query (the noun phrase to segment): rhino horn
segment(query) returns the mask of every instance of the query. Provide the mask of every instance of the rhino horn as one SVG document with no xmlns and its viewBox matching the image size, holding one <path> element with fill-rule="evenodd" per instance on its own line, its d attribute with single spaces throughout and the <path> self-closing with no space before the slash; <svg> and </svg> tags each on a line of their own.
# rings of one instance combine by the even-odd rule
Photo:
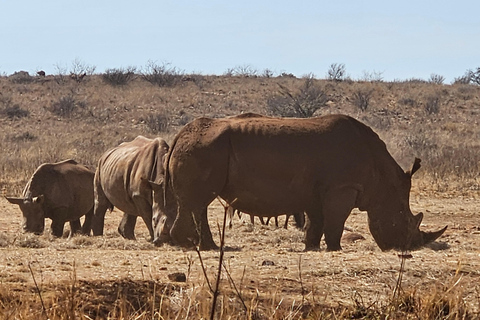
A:
<svg viewBox="0 0 480 320">
<path fill-rule="evenodd" d="M 423 213 L 421 212 L 419 213 L 415 216 L 414 215 L 415 225 L 415 230 L 418 230 L 420 226 L 423 219 Z"/>
<path fill-rule="evenodd" d="M 24 200 L 23 198 L 7 197 L 4 198 L 8 199 L 6 200 L 13 204 L 17 204 L 18 205 L 23 204 Z"/>
<path fill-rule="evenodd" d="M 433 232 L 424 232 L 422 231 L 424 245 L 430 243 L 434 241 L 438 238 L 444 233 L 448 226 L 446 226 L 440 230 Z"/>
</svg>

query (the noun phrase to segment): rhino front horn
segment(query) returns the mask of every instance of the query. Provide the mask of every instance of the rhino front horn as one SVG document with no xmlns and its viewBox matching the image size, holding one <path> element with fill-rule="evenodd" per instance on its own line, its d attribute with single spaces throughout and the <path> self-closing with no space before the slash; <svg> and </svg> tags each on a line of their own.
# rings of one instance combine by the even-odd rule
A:
<svg viewBox="0 0 480 320">
<path fill-rule="evenodd" d="M 424 245 L 425 245 L 434 241 L 438 238 L 444 233 L 448 226 L 445 226 L 444 228 L 438 231 L 434 232 L 422 232 Z"/>
</svg>

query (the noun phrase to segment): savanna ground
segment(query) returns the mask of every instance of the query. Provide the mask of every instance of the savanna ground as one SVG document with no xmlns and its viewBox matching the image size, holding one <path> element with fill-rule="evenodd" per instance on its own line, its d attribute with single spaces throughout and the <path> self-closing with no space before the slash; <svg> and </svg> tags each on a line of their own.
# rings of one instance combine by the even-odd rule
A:
<svg viewBox="0 0 480 320">
<path fill-rule="evenodd" d="M 246 112 L 281 115 L 341 113 L 349 114 L 371 126 L 386 143 L 389 150 L 403 168 L 408 169 L 415 156 L 422 158 L 422 168 L 414 177 L 410 202 L 413 213 L 424 212 L 422 230 L 436 230 L 448 224 L 448 229 L 438 241 L 420 250 L 411 252 L 411 258 L 402 259 L 397 252 L 381 252 L 368 231 L 366 213 L 354 211 L 347 221 L 341 252 L 325 252 L 325 244 L 318 252 L 303 252 L 303 232 L 295 228 L 292 221 L 288 228 L 251 224 L 247 217 L 234 217 L 232 229 L 226 229 L 224 259 L 215 318 L 249 319 L 348 318 L 476 319 L 480 317 L 480 226 L 478 207 L 480 199 L 480 86 L 464 84 L 442 85 L 415 80 L 389 83 L 368 81 L 332 81 L 287 77 L 177 76 L 177 81 L 167 86 L 153 85 L 138 76 L 124 85 L 116 86 L 106 83 L 101 75 L 92 75 L 76 81 L 60 75 L 18 81 L 11 77 L 0 77 L 0 186 L 4 195 L 19 195 L 30 176 L 41 163 L 73 158 L 93 169 L 99 156 L 108 149 L 141 134 L 149 137 L 160 136 L 171 142 L 175 134 L 184 124 L 198 116 L 221 117 Z M 0 202 L 0 319 L 190 319 L 209 318 L 220 255 L 218 251 L 198 253 L 167 245 L 156 247 L 146 241 L 147 231 L 141 220 L 136 224 L 137 241 L 123 240 L 116 230 L 122 214 L 116 210 L 107 214 L 105 237 L 52 238 L 47 231 L 41 237 L 21 233 L 21 211 L 1 197 Z M 224 209 L 216 200 L 209 210 L 210 225 L 218 244 Z"/>
</svg>

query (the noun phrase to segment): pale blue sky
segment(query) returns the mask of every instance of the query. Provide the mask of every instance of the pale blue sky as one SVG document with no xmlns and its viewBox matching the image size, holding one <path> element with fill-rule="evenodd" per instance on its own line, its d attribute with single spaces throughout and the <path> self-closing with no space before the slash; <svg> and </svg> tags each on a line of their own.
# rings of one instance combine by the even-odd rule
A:
<svg viewBox="0 0 480 320">
<path fill-rule="evenodd" d="M 223 74 L 226 70 L 240 66 L 248 66 L 261 72 L 267 68 L 277 73 L 286 72 L 301 76 L 312 73 L 319 78 L 324 78 L 331 63 L 344 63 L 349 76 L 355 79 L 362 78 L 365 73 L 381 72 L 385 80 L 416 78 L 428 79 L 432 73 L 444 76 L 447 84 L 467 70 L 480 67 L 480 0 L 434 1 L 372 1 L 281 1 L 186 1 L 140 0 L 136 1 L 86 0 L 79 1 L 57 0 L 0 0 L 0 74 L 10 74 L 21 69 L 33 73 L 44 69 L 49 74 L 58 72 L 58 67 L 70 69 L 74 59 L 96 68 L 96 72 L 102 72 L 106 69 L 133 66 L 141 69 L 150 61 L 166 63 L 188 73 Z"/>
</svg>

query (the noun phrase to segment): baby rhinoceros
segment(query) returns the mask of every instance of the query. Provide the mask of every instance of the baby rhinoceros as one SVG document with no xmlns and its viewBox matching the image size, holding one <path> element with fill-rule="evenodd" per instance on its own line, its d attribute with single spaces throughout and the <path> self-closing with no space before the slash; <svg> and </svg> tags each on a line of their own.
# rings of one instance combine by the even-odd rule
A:
<svg viewBox="0 0 480 320">
<path fill-rule="evenodd" d="M 22 197 L 18 198 L 6 197 L 10 203 L 19 205 L 23 216 L 23 230 L 26 232 L 32 232 L 36 234 L 40 234 L 44 232 L 45 218 L 49 218 L 52 220 L 51 227 L 51 231 L 54 236 L 62 237 L 65 222 L 70 222 L 70 236 L 80 231 L 84 234 L 88 234 L 91 228 L 91 220 L 93 216 L 93 186 L 94 172 L 84 166 L 79 164 L 74 160 L 69 159 L 58 163 L 46 163 L 39 166 L 25 186 Z M 81 227 L 80 218 L 85 215 L 84 223 Z"/>
</svg>

